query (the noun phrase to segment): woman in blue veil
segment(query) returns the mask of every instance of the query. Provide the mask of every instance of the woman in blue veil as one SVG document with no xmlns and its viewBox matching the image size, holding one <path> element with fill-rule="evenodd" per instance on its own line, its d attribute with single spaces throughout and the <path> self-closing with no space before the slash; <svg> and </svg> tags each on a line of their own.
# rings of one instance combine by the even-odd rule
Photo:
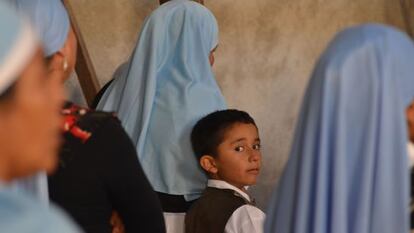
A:
<svg viewBox="0 0 414 233">
<path fill-rule="evenodd" d="M 320 58 L 311 77 L 304 99 L 289 160 L 270 203 L 265 226 L 266 232 L 291 233 L 389 233 L 409 231 L 409 174 L 407 152 L 407 123 L 405 111 L 414 98 L 414 45 L 409 37 L 396 29 L 382 25 L 368 24 L 347 29 L 337 35 Z"/>
</svg>

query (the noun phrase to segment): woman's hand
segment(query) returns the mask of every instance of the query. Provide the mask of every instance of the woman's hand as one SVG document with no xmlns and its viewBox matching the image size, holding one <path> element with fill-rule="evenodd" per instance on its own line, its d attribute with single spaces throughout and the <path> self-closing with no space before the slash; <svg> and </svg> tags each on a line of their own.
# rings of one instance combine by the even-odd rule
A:
<svg viewBox="0 0 414 233">
<path fill-rule="evenodd" d="M 116 211 L 113 211 L 111 216 L 110 223 L 112 227 L 112 233 L 125 233 L 125 231 L 123 223 L 119 215 Z"/>
</svg>

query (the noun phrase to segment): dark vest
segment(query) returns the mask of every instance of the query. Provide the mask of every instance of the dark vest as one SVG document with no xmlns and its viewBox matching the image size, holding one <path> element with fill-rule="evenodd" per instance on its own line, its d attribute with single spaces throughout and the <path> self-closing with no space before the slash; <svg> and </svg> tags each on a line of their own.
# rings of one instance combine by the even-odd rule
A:
<svg viewBox="0 0 414 233">
<path fill-rule="evenodd" d="M 229 189 L 222 189 L 207 187 L 200 199 L 195 202 L 187 213 L 185 219 L 185 233 L 223 233 L 226 225 L 233 212 L 240 207 L 246 204 L 250 204 L 249 201 L 233 190 Z"/>
</svg>

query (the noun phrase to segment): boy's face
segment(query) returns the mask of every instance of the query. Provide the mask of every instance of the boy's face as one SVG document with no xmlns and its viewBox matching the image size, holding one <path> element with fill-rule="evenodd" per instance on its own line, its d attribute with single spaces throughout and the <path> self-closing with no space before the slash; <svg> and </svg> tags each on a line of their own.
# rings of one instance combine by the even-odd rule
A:
<svg viewBox="0 0 414 233">
<path fill-rule="evenodd" d="M 214 178 L 223 180 L 241 189 L 245 186 L 256 184 L 256 180 L 260 170 L 261 162 L 260 140 L 256 126 L 252 124 L 236 123 L 224 133 L 224 139 L 217 149 L 217 155 L 214 159 L 216 169 L 216 173 L 212 174 Z"/>
</svg>

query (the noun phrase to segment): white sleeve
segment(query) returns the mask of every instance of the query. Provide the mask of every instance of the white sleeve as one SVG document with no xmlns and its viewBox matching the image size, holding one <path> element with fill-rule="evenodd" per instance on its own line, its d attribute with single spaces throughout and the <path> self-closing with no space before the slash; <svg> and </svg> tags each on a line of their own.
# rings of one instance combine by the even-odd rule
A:
<svg viewBox="0 0 414 233">
<path fill-rule="evenodd" d="M 263 228 L 265 217 L 264 212 L 257 208 L 251 205 L 243 205 L 233 212 L 225 227 L 224 233 L 263 233 Z"/>
</svg>

